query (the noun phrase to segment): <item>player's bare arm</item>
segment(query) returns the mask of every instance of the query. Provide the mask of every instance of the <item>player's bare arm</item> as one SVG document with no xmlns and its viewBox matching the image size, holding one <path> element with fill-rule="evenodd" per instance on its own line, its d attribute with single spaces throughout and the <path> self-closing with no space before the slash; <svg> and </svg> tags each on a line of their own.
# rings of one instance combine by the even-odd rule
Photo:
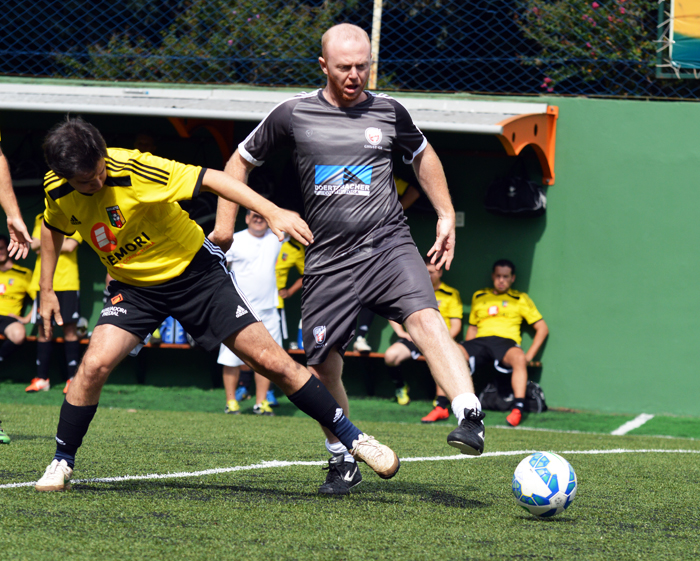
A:
<svg viewBox="0 0 700 561">
<path fill-rule="evenodd" d="M 3 208 L 7 216 L 7 222 L 10 240 L 8 247 L 8 253 L 9 257 L 23 258 L 27 256 L 32 239 L 22 218 L 12 185 L 11 180 L 8 163 L 0 148 L 0 204 Z"/>
<path fill-rule="evenodd" d="M 212 192 L 229 201 L 254 211 L 264 217 L 273 233 L 282 241 L 285 233 L 289 235 L 307 247 L 313 240 L 313 236 L 307 224 L 297 213 L 282 209 L 258 194 L 240 181 L 221 171 L 207 169 L 202 182 L 203 188 Z"/>
<path fill-rule="evenodd" d="M 233 240 L 234 227 L 239 205 L 220 197 L 217 204 L 217 212 L 214 230 L 209 234 L 208 238 L 214 243 L 221 247 L 225 252 L 229 249 Z M 240 154 L 237 149 L 227 163 L 225 167 L 224 172 L 239 181 L 247 185 L 249 173 L 255 167 L 245 160 Z"/>
<path fill-rule="evenodd" d="M 40 311 L 46 337 L 50 339 L 52 335 L 52 319 L 54 319 L 58 325 L 63 325 L 63 321 L 60 313 L 59 303 L 53 288 L 53 279 L 59 255 L 63 246 L 64 236 L 62 233 L 50 229 L 42 222 L 41 233 L 41 252 L 42 258 L 41 262 L 40 287 L 41 310 Z"/>
<path fill-rule="evenodd" d="M 444 265 L 448 271 L 454 256 L 455 242 L 455 214 L 442 165 L 432 146 L 428 144 L 424 150 L 415 157 L 413 165 L 417 179 L 428 197 L 438 216 L 435 243 L 428 252 L 428 256 L 432 256 L 432 262 L 438 270 Z"/>
<path fill-rule="evenodd" d="M 466 341 L 472 340 L 476 338 L 478 331 L 478 330 L 477 326 L 473 325 L 469 325 L 465 338 Z"/>
<path fill-rule="evenodd" d="M 548 327 L 545 321 L 543 319 L 534 323 L 532 326 L 535 330 L 535 336 L 533 337 L 533 341 L 525 356 L 527 362 L 532 361 L 537 354 L 549 333 Z"/>
</svg>

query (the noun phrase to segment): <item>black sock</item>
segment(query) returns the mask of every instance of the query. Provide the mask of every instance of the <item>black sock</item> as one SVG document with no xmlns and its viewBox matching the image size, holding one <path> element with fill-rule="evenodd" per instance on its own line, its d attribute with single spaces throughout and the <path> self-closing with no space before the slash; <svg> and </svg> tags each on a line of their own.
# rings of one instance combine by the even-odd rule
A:
<svg viewBox="0 0 700 561">
<path fill-rule="evenodd" d="M 449 408 L 449 401 L 447 397 L 445 396 L 437 396 L 436 400 L 437 402 L 437 406 L 447 409 Z"/>
<path fill-rule="evenodd" d="M 524 398 L 515 398 L 513 405 L 513 407 L 519 409 L 522 413 L 524 410 Z"/>
<path fill-rule="evenodd" d="M 67 377 L 68 379 L 72 378 L 77 370 L 80 357 L 80 341 L 65 341 L 65 354 L 67 369 Z"/>
<path fill-rule="evenodd" d="M 0 347 L 0 361 L 4 361 L 6 359 L 19 348 L 19 345 L 14 344 L 13 342 L 8 339 L 7 338 Z"/>
<path fill-rule="evenodd" d="M 372 323 L 375 315 L 373 311 L 367 308 L 363 308 L 358 315 L 358 323 L 357 336 L 366 337 Z"/>
<path fill-rule="evenodd" d="M 387 370 L 389 374 L 392 381 L 397 389 L 403 388 L 405 385 L 405 381 L 400 366 L 387 366 Z"/>
<path fill-rule="evenodd" d="M 329 430 L 345 445 L 348 450 L 352 449 L 352 444 L 362 432 L 349 421 L 340 406 L 324 385 L 316 377 L 312 376 L 303 387 L 293 394 L 288 396 L 289 400 L 303 412 L 313 418 Z"/>
<path fill-rule="evenodd" d="M 57 446 L 55 456 L 58 461 L 65 460 L 71 468 L 73 468 L 77 450 L 80 446 L 94 416 L 98 405 L 82 406 L 75 406 L 70 404 L 64 400 L 61 410 L 56 436 Z"/>
<path fill-rule="evenodd" d="M 44 342 L 37 342 L 37 358 L 36 362 L 37 366 L 37 377 L 44 379 L 49 379 L 49 369 L 53 343 L 49 340 Z"/>
<path fill-rule="evenodd" d="M 250 389 L 252 385 L 254 374 L 252 370 L 248 369 L 240 369 L 239 380 L 238 386 L 242 386 L 246 388 Z"/>
</svg>

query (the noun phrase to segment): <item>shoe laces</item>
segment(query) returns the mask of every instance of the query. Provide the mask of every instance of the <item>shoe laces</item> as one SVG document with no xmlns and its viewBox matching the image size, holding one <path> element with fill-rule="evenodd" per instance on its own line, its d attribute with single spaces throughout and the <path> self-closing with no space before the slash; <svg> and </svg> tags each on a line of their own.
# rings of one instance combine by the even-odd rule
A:
<svg viewBox="0 0 700 561">
<path fill-rule="evenodd" d="M 372 436 L 362 433 L 353 444 L 355 445 L 351 453 L 354 457 L 358 453 L 361 446 L 362 446 L 362 456 L 368 458 L 375 459 L 383 455 L 380 443 Z"/>
<path fill-rule="evenodd" d="M 484 411 L 479 411 L 475 409 L 465 409 L 464 412 L 465 413 L 464 418 L 460 424 L 467 428 L 471 428 L 478 427 L 481 423 L 485 416 Z"/>
</svg>

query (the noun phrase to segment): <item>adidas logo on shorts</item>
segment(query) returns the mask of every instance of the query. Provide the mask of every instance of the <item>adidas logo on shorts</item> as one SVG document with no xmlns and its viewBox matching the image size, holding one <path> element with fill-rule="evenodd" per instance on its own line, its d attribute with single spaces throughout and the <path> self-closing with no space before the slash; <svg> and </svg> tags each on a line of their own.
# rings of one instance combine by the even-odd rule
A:
<svg viewBox="0 0 700 561">
<path fill-rule="evenodd" d="M 248 313 L 248 311 L 241 306 L 239 305 L 236 312 L 236 318 L 239 318 L 244 315 Z"/>
</svg>

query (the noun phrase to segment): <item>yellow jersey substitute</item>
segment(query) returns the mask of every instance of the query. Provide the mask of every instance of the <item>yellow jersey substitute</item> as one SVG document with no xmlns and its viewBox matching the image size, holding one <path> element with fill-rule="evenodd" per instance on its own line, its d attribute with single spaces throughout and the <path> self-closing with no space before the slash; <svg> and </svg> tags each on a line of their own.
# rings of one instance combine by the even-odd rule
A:
<svg viewBox="0 0 700 561">
<path fill-rule="evenodd" d="M 440 286 L 435 291 L 435 295 L 437 300 L 439 311 L 446 323 L 449 331 L 450 326 L 450 318 L 463 319 L 463 306 L 459 291 L 441 282 Z"/>
<path fill-rule="evenodd" d="M 46 207 L 44 217 L 47 227 L 70 236 L 77 230 L 85 241 L 95 250 L 112 277 L 119 281 L 136 286 L 149 286 L 161 284 L 180 275 L 203 244 L 204 232 L 176 202 L 182 200 L 188 200 L 198 195 L 206 169 L 165 159 L 135 150 L 108 148 L 105 160 L 107 176 L 103 189 L 93 194 L 83 194 L 73 189 L 68 182 L 51 171 L 46 174 L 44 182 Z"/>
<path fill-rule="evenodd" d="M 543 318 L 527 294 L 511 289 L 503 294 L 495 294 L 493 288 L 487 288 L 475 292 L 472 299 L 472 305 L 469 320 L 470 325 L 475 325 L 478 329 L 476 337 L 495 336 L 512 339 L 518 344 L 522 342 L 521 329 L 522 320 L 531 325 Z"/>
<path fill-rule="evenodd" d="M 77 250 L 69 253 L 61 253 L 58 258 L 54 278 L 54 291 L 79 291 L 80 287 Z M 28 291 L 32 298 L 35 298 L 40 289 L 39 285 L 41 268 L 41 254 L 38 253 L 30 285 Z M 43 214 L 39 214 L 36 218 L 32 235 L 34 239 L 40 238 L 41 232 L 41 225 L 43 221 Z M 75 240 L 79 245 L 83 241 L 82 237 L 78 231 L 68 237 Z"/>
<path fill-rule="evenodd" d="M 277 287 L 278 291 L 286 287 L 290 270 L 295 267 L 301 276 L 304 272 L 305 247 L 295 240 L 289 240 L 282 245 L 275 267 Z M 284 308 L 284 299 L 278 296 L 278 309 Z"/>
<path fill-rule="evenodd" d="M 6 271 L 0 271 L 0 315 L 6 316 L 10 314 L 21 315 L 23 311 L 23 305 L 26 294 L 27 295 L 32 274 L 30 269 L 13 264 L 12 268 Z"/>
</svg>

